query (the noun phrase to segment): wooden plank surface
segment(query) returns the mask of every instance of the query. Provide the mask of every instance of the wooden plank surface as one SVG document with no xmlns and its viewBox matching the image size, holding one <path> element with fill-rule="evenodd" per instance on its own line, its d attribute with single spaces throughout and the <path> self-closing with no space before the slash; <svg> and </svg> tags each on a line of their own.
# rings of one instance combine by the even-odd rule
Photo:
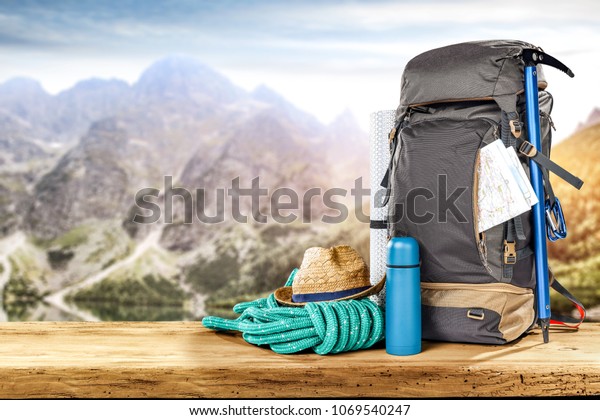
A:
<svg viewBox="0 0 600 420">
<path fill-rule="evenodd" d="M 579 332 L 552 332 L 550 344 L 542 344 L 541 335 L 534 333 L 507 347 L 424 342 L 422 354 L 408 357 L 391 357 L 381 348 L 330 356 L 319 356 L 314 354 L 282 355 L 248 344 L 238 335 L 208 331 L 197 322 L 143 323 L 45 323 L 0 323 L 0 398 L 135 398 L 338 397 L 373 397 L 564 396 L 600 395 L 600 324 L 584 324 Z"/>
</svg>

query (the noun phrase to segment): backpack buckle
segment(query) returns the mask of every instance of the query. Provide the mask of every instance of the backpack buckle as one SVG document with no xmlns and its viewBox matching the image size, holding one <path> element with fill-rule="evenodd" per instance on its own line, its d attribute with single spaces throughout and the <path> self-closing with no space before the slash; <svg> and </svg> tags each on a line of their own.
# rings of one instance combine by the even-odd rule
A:
<svg viewBox="0 0 600 420">
<path fill-rule="evenodd" d="M 474 309 L 469 309 L 467 312 L 467 317 L 476 320 L 483 320 L 485 316 L 485 311 L 481 308 L 472 308 Z"/>
<path fill-rule="evenodd" d="M 511 130 L 512 135 L 517 139 L 521 137 L 522 131 L 522 125 L 521 121 L 517 119 L 514 119 L 509 121 L 509 125 Z"/>
<path fill-rule="evenodd" d="M 537 154 L 537 150 L 530 142 L 524 141 L 523 141 L 519 147 L 519 152 L 526 156 L 530 158 L 532 158 Z"/>
<path fill-rule="evenodd" d="M 508 264 L 512 265 L 517 263 L 516 243 L 514 241 L 510 241 L 504 240 L 504 264 Z"/>
</svg>

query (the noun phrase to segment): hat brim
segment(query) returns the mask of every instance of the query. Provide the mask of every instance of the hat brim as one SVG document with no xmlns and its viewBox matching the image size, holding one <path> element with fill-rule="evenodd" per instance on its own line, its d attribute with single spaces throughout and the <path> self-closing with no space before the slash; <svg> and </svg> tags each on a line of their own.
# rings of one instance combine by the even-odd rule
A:
<svg viewBox="0 0 600 420">
<path fill-rule="evenodd" d="M 293 294 L 291 286 L 286 286 L 275 290 L 274 294 L 276 301 L 282 305 L 287 306 L 305 306 L 307 302 L 292 302 L 292 294 Z M 385 274 L 382 279 L 378 283 L 363 291 L 352 295 L 337 299 L 328 301 L 338 301 L 343 300 L 358 299 L 379 293 L 383 288 L 386 278 Z"/>
</svg>

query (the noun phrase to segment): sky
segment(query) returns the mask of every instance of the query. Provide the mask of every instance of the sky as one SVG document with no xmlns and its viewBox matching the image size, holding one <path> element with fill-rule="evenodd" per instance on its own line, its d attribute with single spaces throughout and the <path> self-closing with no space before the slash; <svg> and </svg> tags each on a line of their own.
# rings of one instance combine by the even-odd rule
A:
<svg viewBox="0 0 600 420">
<path fill-rule="evenodd" d="M 438 0 L 402 1 L 236 1 L 232 0 L 198 1 L 51 1 L 0 1 L 0 83 L 18 75 L 36 78 L 49 93 L 57 93 L 89 77 L 118 78 L 133 83 L 152 62 L 171 54 L 189 55 L 221 72 L 242 88 L 250 90 L 261 84 L 271 87 L 297 106 L 328 124 L 347 108 L 352 111 L 363 128 L 367 129 L 370 112 L 396 108 L 399 100 L 400 79 L 405 64 L 412 57 L 424 51 L 453 43 L 485 39 L 520 39 L 539 46 L 568 65 L 577 76 L 573 79 L 551 68 L 546 70 L 549 88 L 556 100 L 553 116 L 558 130 L 554 138 L 567 137 L 600 101 L 598 74 L 600 67 L 600 0 L 493 1 L 442 1 Z"/>
</svg>

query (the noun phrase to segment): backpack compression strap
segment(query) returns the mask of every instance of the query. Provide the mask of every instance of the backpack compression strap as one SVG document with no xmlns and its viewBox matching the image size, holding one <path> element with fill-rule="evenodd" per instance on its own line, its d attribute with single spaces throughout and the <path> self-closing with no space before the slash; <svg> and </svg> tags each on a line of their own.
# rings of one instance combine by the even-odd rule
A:
<svg viewBox="0 0 600 420">
<path fill-rule="evenodd" d="M 387 220 L 377 220 L 371 219 L 370 222 L 370 229 L 386 229 L 388 228 L 388 224 Z"/>
<path fill-rule="evenodd" d="M 526 239 L 521 215 L 518 215 L 507 221 L 504 228 L 504 252 L 502 262 L 502 282 L 510 282 L 513 277 L 513 268 L 519 259 L 516 250 L 517 239 L 524 242 Z M 516 149 L 517 145 L 517 140 L 521 133 L 521 126 L 519 117 L 516 111 L 507 112 L 503 110 L 501 114 L 501 139 L 505 147 L 512 147 Z"/>
<path fill-rule="evenodd" d="M 579 189 L 583 186 L 583 181 L 552 161 L 542 153 L 539 151 L 528 141 L 520 140 L 518 150 L 521 153 L 534 161 L 543 168 L 551 171 L 574 187 Z"/>
<path fill-rule="evenodd" d="M 397 137 L 403 122 L 403 116 L 402 119 L 394 125 L 394 128 L 390 132 L 388 137 L 390 146 L 390 159 L 388 167 L 380 184 L 380 186 L 386 189 L 386 194 L 381 203 L 380 203 L 382 207 L 388 204 L 390 197 L 390 193 L 391 183 L 389 178 L 391 175 L 393 165 L 393 161 L 398 141 Z M 372 227 L 375 228 L 380 228 L 378 227 Z"/>
</svg>

